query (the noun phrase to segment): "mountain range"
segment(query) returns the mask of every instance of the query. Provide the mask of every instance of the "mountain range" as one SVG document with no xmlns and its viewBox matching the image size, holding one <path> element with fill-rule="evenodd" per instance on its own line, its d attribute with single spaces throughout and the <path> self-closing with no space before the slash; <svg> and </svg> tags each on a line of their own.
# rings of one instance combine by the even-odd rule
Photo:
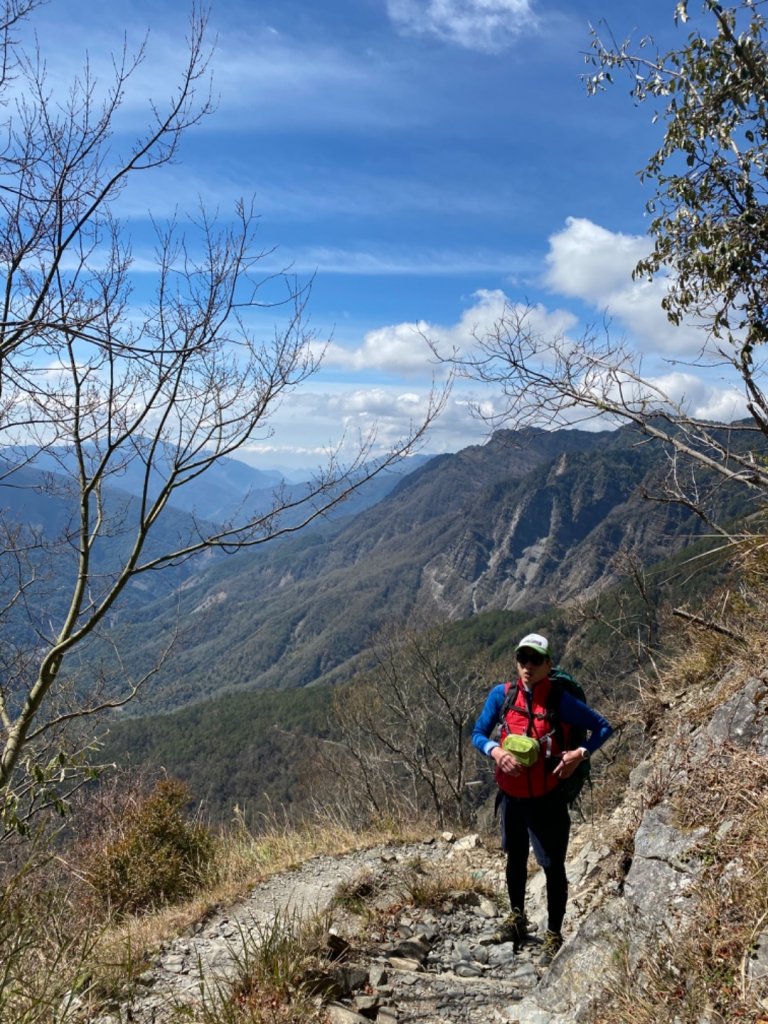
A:
<svg viewBox="0 0 768 1024">
<path fill-rule="evenodd" d="M 341 682 L 366 663 L 367 653 L 381 631 L 426 614 L 441 619 L 460 619 L 493 609 L 531 613 L 580 601 L 603 592 L 621 577 L 617 556 L 630 550 L 642 565 L 657 562 L 676 553 L 708 529 L 689 509 L 674 503 L 648 500 L 648 495 L 661 494 L 668 469 L 663 452 L 626 428 L 615 431 L 500 431 L 485 444 L 434 458 L 399 481 L 382 499 L 355 514 L 257 551 L 240 552 L 193 570 L 172 595 L 129 607 L 114 618 L 112 639 L 119 644 L 130 671 L 147 671 L 171 637 L 178 637 L 172 655 L 153 680 L 152 687 L 136 710 L 167 710 L 231 689 L 281 689 Z M 729 490 L 728 508 L 721 501 L 720 516 L 744 513 L 745 501 Z"/>
</svg>

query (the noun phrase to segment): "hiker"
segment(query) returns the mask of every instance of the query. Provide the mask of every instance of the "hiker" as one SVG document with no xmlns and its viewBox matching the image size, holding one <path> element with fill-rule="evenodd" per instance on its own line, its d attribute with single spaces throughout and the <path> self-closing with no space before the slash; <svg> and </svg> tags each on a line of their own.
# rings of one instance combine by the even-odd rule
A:
<svg viewBox="0 0 768 1024">
<path fill-rule="evenodd" d="M 547 927 L 539 963 L 547 967 L 563 944 L 561 930 L 566 908 L 568 886 L 565 867 L 570 828 L 567 787 L 562 785 L 609 737 L 613 729 L 603 717 L 568 692 L 552 670 L 551 647 L 546 637 L 533 632 L 522 639 L 516 648 L 517 682 L 494 685 L 473 730 L 474 747 L 495 761 L 499 789 L 502 847 L 507 855 L 506 876 L 511 912 L 494 936 L 496 942 L 513 942 L 517 947 L 527 939 L 529 926 L 524 910 L 529 842 L 546 877 Z M 571 728 L 579 729 L 583 744 L 570 750 Z M 502 725 L 499 741 L 491 737 L 498 725 Z"/>
</svg>

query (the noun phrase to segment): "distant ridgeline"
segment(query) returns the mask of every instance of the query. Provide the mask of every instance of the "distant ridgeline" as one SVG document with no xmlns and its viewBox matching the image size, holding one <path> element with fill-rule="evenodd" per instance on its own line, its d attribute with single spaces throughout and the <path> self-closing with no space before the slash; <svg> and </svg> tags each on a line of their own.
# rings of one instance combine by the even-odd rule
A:
<svg viewBox="0 0 768 1024">
<path fill-rule="evenodd" d="M 179 610 L 154 601 L 124 621 L 121 648 L 130 652 L 133 664 L 150 663 L 160 630 L 180 627 L 180 644 L 147 696 L 124 716 L 110 717 L 107 758 L 163 767 L 189 782 L 195 795 L 223 817 L 247 792 L 250 811 L 257 814 L 284 802 L 299 814 L 310 790 L 304 761 L 295 752 L 327 735 L 331 687 L 367 673 L 370 646 L 382 626 L 414 621 L 425 604 L 452 621 L 445 641 L 467 658 L 486 653 L 501 679 L 513 660 L 515 638 L 534 627 L 548 632 L 567 666 L 581 678 L 597 702 L 622 694 L 637 663 L 638 643 L 663 644 L 658 615 L 662 603 L 701 606 L 726 571 L 721 559 L 705 553 L 718 545 L 696 519 L 679 506 L 643 500 L 643 490 L 659 492 L 666 467 L 663 457 L 626 431 L 598 435 L 573 432 L 544 435 L 499 434 L 487 445 L 436 458 L 404 480 L 379 503 L 324 534 L 309 532 L 255 557 L 245 553 L 218 562 L 191 579 L 178 594 Z M 622 576 L 621 550 L 631 550 L 644 572 L 644 593 Z M 751 510 L 749 498 L 731 489 L 720 509 L 723 520 Z M 613 630 L 620 614 L 632 643 L 622 644 Z M 575 613 L 575 603 L 590 600 L 584 616 Z"/>
<path fill-rule="evenodd" d="M 612 432 L 498 432 L 486 445 L 436 457 L 404 479 L 377 503 L 325 530 L 309 530 L 283 543 L 221 559 L 201 568 L 174 593 L 125 610 L 114 623 L 112 639 L 119 643 L 129 666 L 147 668 L 175 629 L 181 634 L 173 656 L 153 681 L 144 708 L 171 709 L 226 689 L 278 689 L 341 681 L 351 675 L 382 628 L 411 618 L 418 609 L 430 608 L 438 618 L 459 619 L 493 610 L 516 610 L 529 615 L 599 595 L 621 579 L 623 571 L 618 552 L 629 551 L 644 566 L 671 557 L 707 531 L 701 520 L 679 504 L 646 501 L 644 494 L 661 494 L 669 463 L 656 445 L 640 444 L 633 429 Z M 750 496 L 732 487 L 718 490 L 714 512 L 722 520 L 751 511 Z"/>
<path fill-rule="evenodd" d="M 325 739 L 338 742 L 330 711 L 336 687 L 321 685 L 285 690 L 236 690 L 168 712 L 121 718 L 111 717 L 103 724 L 109 729 L 100 756 L 103 761 L 166 772 L 187 782 L 195 802 L 203 802 L 206 814 L 216 821 L 228 821 L 237 805 L 257 829 L 260 815 L 284 814 L 295 822 L 313 814 L 325 796 L 318 774 L 318 753 Z M 547 633 L 560 660 L 581 679 L 597 705 L 631 693 L 632 672 L 636 669 L 636 642 L 622 644 L 610 625 L 621 606 L 626 632 L 633 640 L 653 641 L 655 606 L 649 621 L 649 608 L 633 584 L 625 582 L 610 588 L 592 601 L 580 625 L 569 620 L 567 610 L 552 608 L 536 613 L 497 611 L 486 612 L 449 624 L 443 635 L 444 644 L 466 661 L 484 653 L 490 662 L 489 682 L 509 676 L 518 637 L 535 627 Z M 647 596 L 669 602 L 706 601 L 707 592 L 721 580 L 722 563 L 716 559 L 696 558 L 714 543 L 710 540 L 693 544 L 673 558 L 650 569 Z M 484 791 L 475 789 L 472 797 L 480 800 Z M 355 679 L 338 685 L 355 688 Z M 361 670 L 359 681 L 365 682 L 368 674 Z M 481 769 L 478 778 L 490 779 Z"/>
<path fill-rule="evenodd" d="M 151 669 L 173 636 L 177 639 L 172 653 L 129 714 L 177 708 L 227 690 L 292 688 L 343 681 L 366 663 L 366 653 L 382 628 L 407 620 L 426 607 L 437 617 L 456 620 L 496 610 L 510 610 L 541 621 L 541 613 L 599 595 L 622 579 L 619 551 L 631 551 L 640 564 L 651 565 L 680 552 L 707 528 L 682 505 L 645 501 L 644 494 L 661 494 L 668 463 L 660 447 L 639 443 L 634 429 L 614 431 L 498 432 L 487 444 L 433 458 L 403 477 L 388 474 L 355 503 L 342 506 L 338 517 L 284 541 L 235 555 L 188 561 L 176 569 L 147 575 L 127 591 L 110 620 L 109 646 L 97 640 L 68 661 L 69 673 L 103 671 L 106 679 L 140 674 Z M 34 524 L 45 537 L 61 531 L 69 513 L 64 490 L 51 489 L 40 470 L 27 468 L 27 487 L 0 489 L 7 519 Z M 63 591 L 55 576 L 67 563 L 50 558 L 42 587 L 28 596 L 34 622 L 5 623 L 20 632 L 55 620 Z M 713 513 L 722 520 L 751 511 L 750 496 L 731 486 L 717 491 Z M 250 471 L 228 469 L 221 491 L 232 500 L 238 484 L 252 486 Z M 174 532 L 188 528 L 188 510 L 171 509 L 160 529 Z M 110 501 L 130 505 L 132 494 L 116 491 Z M 107 572 L 111 559 L 107 544 L 98 554 Z M 119 650 L 123 662 L 117 667 L 112 644 Z"/>
<path fill-rule="evenodd" d="M 57 636 L 59 624 L 68 613 L 77 569 L 78 536 L 71 533 L 78 520 L 77 464 L 72 450 L 55 448 L 44 450 L 0 447 L 0 513 L 8 538 L 0 555 L 0 603 L 5 645 L 39 649 L 40 637 Z M 103 626 L 110 636 L 90 635 L 69 657 L 65 665 L 70 680 L 81 671 L 90 692 L 95 672 L 105 679 L 106 692 L 115 692 L 128 674 L 137 675 L 154 667 L 157 650 L 164 649 L 180 627 L 175 614 L 179 594 L 200 573 L 217 563 L 233 564 L 224 553 L 213 550 L 198 558 L 181 561 L 158 572 L 144 573 L 128 583 Z M 280 487 L 280 499 L 289 503 L 302 497 L 309 483 L 285 483 L 278 473 L 263 472 L 232 459 L 222 459 L 204 476 L 179 489 L 149 534 L 143 551 L 145 561 L 184 544 L 186 538 L 196 536 L 200 524 L 225 522 L 242 508 L 265 515 L 275 506 L 275 488 Z M 100 588 L 106 593 L 134 546 L 144 483 L 143 464 L 137 459 L 109 477 L 104 487 L 99 511 L 105 525 L 90 551 L 92 573 L 90 598 L 98 601 Z M 416 456 L 389 472 L 370 480 L 314 528 L 316 539 L 339 528 L 347 517 L 379 501 L 408 473 L 427 460 Z M 130 650 L 122 646 L 120 656 L 128 656 L 129 666 L 116 659 L 114 641 L 118 640 L 118 625 L 124 621 L 138 627 L 142 642 Z M 153 494 L 162 484 L 162 472 L 155 469 L 148 486 Z M 84 459 L 98 459 L 98 452 L 86 447 Z M 13 600 L 23 583 L 24 600 Z M 171 463 L 174 454 L 169 448 L 165 458 Z M 5 694 L 12 708 L 13 692 Z"/>
</svg>

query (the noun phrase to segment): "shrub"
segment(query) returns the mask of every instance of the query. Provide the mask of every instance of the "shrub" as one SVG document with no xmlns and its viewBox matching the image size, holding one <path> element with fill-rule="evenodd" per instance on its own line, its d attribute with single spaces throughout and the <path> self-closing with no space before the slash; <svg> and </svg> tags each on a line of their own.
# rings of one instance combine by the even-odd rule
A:
<svg viewBox="0 0 768 1024">
<path fill-rule="evenodd" d="M 149 794 L 128 807 L 91 854 L 86 876 L 101 904 L 118 915 L 152 909 L 188 898 L 198 890 L 208 878 L 213 852 L 213 838 L 209 830 L 198 821 L 188 819 L 185 812 L 188 790 L 181 782 L 166 779 L 159 782 Z"/>
</svg>

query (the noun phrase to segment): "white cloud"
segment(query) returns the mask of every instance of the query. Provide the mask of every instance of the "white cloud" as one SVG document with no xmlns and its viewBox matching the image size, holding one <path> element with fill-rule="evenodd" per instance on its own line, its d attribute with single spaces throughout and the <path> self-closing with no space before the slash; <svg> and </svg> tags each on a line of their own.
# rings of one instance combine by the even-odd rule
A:
<svg viewBox="0 0 768 1024">
<path fill-rule="evenodd" d="M 433 353 L 422 337 L 425 333 L 446 352 L 468 353 L 474 334 L 480 335 L 494 324 L 505 307 L 514 305 L 501 290 L 479 291 L 455 323 L 444 326 L 425 322 L 392 324 L 369 332 L 357 349 L 331 344 L 324 366 L 360 374 L 379 375 L 374 384 L 355 386 L 350 380 L 331 383 L 319 375 L 312 389 L 295 392 L 271 420 L 276 435 L 264 444 L 253 447 L 251 462 L 260 456 L 263 463 L 308 467 L 321 465 L 329 450 L 342 443 L 342 457 L 352 458 L 360 439 L 375 431 L 377 453 L 386 449 L 426 416 L 430 397 L 429 380 L 437 368 Z M 458 380 L 441 413 L 430 429 L 425 449 L 432 452 L 453 451 L 486 441 L 495 416 L 498 423 L 503 421 L 504 397 L 469 381 Z M 721 377 L 700 376 L 693 372 L 675 370 L 669 373 L 646 377 L 641 390 L 651 389 L 700 418 L 726 422 L 744 414 L 743 397 Z M 565 309 L 548 309 L 541 304 L 523 307 L 532 330 L 547 336 L 568 334 L 579 327 L 577 317 Z M 583 429 L 604 429 L 611 424 L 604 418 L 575 408 L 565 413 L 563 419 Z M 399 378 L 390 384 L 383 381 L 384 373 Z M 317 444 L 308 446 L 308 437 Z"/>
<path fill-rule="evenodd" d="M 298 127 L 412 124 L 418 118 L 413 87 L 409 76 L 393 74 L 383 58 L 370 51 L 348 49 L 319 37 L 302 38 L 300 31 L 282 34 L 263 21 L 264 14 L 255 10 L 237 14 L 225 4 L 211 16 L 203 45 L 211 47 L 210 73 L 194 83 L 197 101 L 207 100 L 209 81 L 216 116 L 203 119 L 198 129 L 216 133 L 279 127 L 282 131 Z M 71 10 L 60 4 L 45 6 L 20 30 L 32 54 L 36 45 L 32 33 L 39 35 L 41 50 L 46 59 L 46 81 L 53 96 L 67 97 L 72 79 L 82 75 L 87 61 L 97 97 L 103 99 L 114 82 L 113 54 L 119 63 L 124 44 L 129 60 L 142 54 L 123 89 L 116 128 L 127 133 L 139 132 L 153 123 L 151 103 L 163 112 L 178 92 L 189 57 L 187 12 L 160 5 L 124 4 L 121 12 L 112 4 L 87 6 L 79 0 L 68 0 Z M 392 102 L 407 93 L 412 103 Z M 22 91 L 23 79 L 15 87 Z"/>
<path fill-rule="evenodd" d="M 372 387 L 343 392 L 328 398 L 328 407 L 331 414 L 340 416 L 345 425 L 357 423 L 364 424 L 371 420 L 381 423 L 402 422 L 404 412 L 410 415 L 420 411 L 427 412 L 428 393 L 422 396 L 413 392 L 402 392 L 399 387 L 387 389 L 382 387 Z"/>
<path fill-rule="evenodd" d="M 702 332 L 690 323 L 676 327 L 669 322 L 661 305 L 668 286 L 662 273 L 652 281 L 632 279 L 632 273 L 638 261 L 650 251 L 651 243 L 647 237 L 612 232 L 586 219 L 570 217 L 563 230 L 550 237 L 544 281 L 557 294 L 580 299 L 594 306 L 597 311 L 621 322 L 630 331 L 632 343 L 640 352 L 652 352 L 669 357 L 695 357 L 700 354 L 704 341 Z"/>
<path fill-rule="evenodd" d="M 380 247 L 356 250 L 316 246 L 298 247 L 276 243 L 271 249 L 271 238 L 266 237 L 271 224 L 267 223 L 260 227 L 263 233 L 259 237 L 264 247 L 264 256 L 259 262 L 259 270 L 265 275 L 285 272 L 307 277 L 326 274 L 379 277 L 446 277 L 483 274 L 500 276 L 511 270 L 522 275 L 530 274 L 531 268 L 525 259 L 499 251 L 423 250 Z M 157 263 L 152 251 L 146 244 L 135 246 L 131 268 L 133 273 L 157 273 Z M 195 244 L 200 242 L 199 234 L 185 222 L 180 226 L 191 252 L 195 253 Z M 151 208 L 158 219 L 163 215 L 163 200 L 160 196 L 160 209 Z M 144 214 L 135 206 L 132 212 L 138 217 Z M 124 207 L 120 211 L 126 218 L 130 214 Z M 223 209 L 220 224 L 227 221 Z"/>
<path fill-rule="evenodd" d="M 474 294 L 475 303 L 463 312 L 459 322 L 452 327 L 441 330 L 438 339 L 443 346 L 449 346 L 459 352 L 464 352 L 473 339 L 491 329 L 501 316 L 508 301 L 504 292 L 499 289 L 482 289 Z"/>
<path fill-rule="evenodd" d="M 400 383 L 387 386 L 376 384 L 369 387 L 330 386 L 297 392 L 275 413 L 270 422 L 274 432 L 270 438 L 253 444 L 239 456 L 252 463 L 265 465 L 280 464 L 312 469 L 321 467 L 327 460 L 328 453 L 341 443 L 341 458 L 352 459 L 362 441 L 373 431 L 375 437 L 374 454 L 380 454 L 402 439 L 429 414 L 431 393 L 429 386 L 405 388 Z M 427 451 L 449 451 L 483 441 L 486 427 L 472 417 L 467 402 L 451 399 L 430 431 L 427 441 Z"/>
<path fill-rule="evenodd" d="M 497 289 L 476 291 L 473 304 L 464 310 L 456 324 L 442 325 L 423 321 L 392 324 L 367 332 L 358 347 L 347 347 L 332 342 L 325 348 L 324 365 L 352 372 L 376 371 L 401 374 L 407 377 L 445 377 L 448 365 L 440 361 L 467 354 L 476 340 L 492 330 L 511 302 L 503 291 Z M 544 335 L 560 335 L 577 325 L 577 318 L 565 309 L 547 310 L 541 305 L 526 308 L 526 317 L 531 328 Z"/>
<path fill-rule="evenodd" d="M 712 383 L 690 373 L 677 371 L 668 374 L 650 378 L 648 383 L 661 394 L 667 395 L 676 406 L 684 409 L 690 415 L 698 419 L 729 422 L 736 418 L 745 416 L 747 411 L 744 396 L 734 388 Z"/>
<path fill-rule="evenodd" d="M 435 360 L 426 340 L 432 330 L 426 322 L 414 323 L 404 323 L 368 332 L 359 348 L 350 350 L 333 343 L 327 347 L 324 362 L 327 366 L 340 367 L 350 371 L 378 370 L 386 372 L 398 372 L 406 375 L 415 374 L 423 375 L 431 358 Z"/>
<path fill-rule="evenodd" d="M 522 33 L 535 29 L 539 23 L 530 0 L 387 0 L 388 14 L 398 29 L 407 34 L 430 35 L 470 50 L 491 53 L 499 53 L 511 46 Z"/>
<path fill-rule="evenodd" d="M 546 258 L 547 269 L 546 282 L 552 289 L 560 294 L 600 303 L 604 302 L 605 297 L 625 288 L 636 264 L 649 250 L 649 241 L 641 236 L 633 236 L 612 232 L 583 218 L 569 217 L 565 229 L 549 238 L 549 252 Z"/>
<path fill-rule="evenodd" d="M 458 195 L 438 182 L 360 173 L 347 167 L 343 172 L 314 169 L 308 180 L 305 167 L 287 165 L 276 172 L 268 168 L 254 180 L 253 167 L 233 159 L 222 174 L 217 170 L 204 173 L 179 164 L 159 169 L 119 195 L 114 207 L 121 218 L 146 219 L 149 211 L 157 218 L 197 213 L 201 200 L 205 208 L 219 210 L 224 217 L 232 213 L 239 198 L 253 196 L 257 211 L 268 224 L 275 219 L 291 222 L 306 222 L 331 217 L 384 218 L 402 214 L 442 214 L 449 206 L 455 216 L 496 217 L 513 214 L 515 207 L 512 198 L 468 190 Z M 418 251 L 380 247 L 366 251 L 320 246 L 301 255 L 304 262 L 346 273 L 400 273 L 404 267 L 407 272 L 452 272 L 459 259 L 469 270 L 513 273 L 521 258 L 490 248 L 475 248 L 465 251 L 429 249 Z"/>
<path fill-rule="evenodd" d="M 332 343 L 326 348 L 325 365 L 352 371 L 378 371 L 423 376 L 440 375 L 445 373 L 431 346 L 435 346 L 444 358 L 455 352 L 466 351 L 474 332 L 480 333 L 496 321 L 504 306 L 504 294 L 498 291 L 483 291 L 476 294 L 476 302 L 464 312 L 457 324 L 445 326 L 430 323 L 426 321 L 406 322 L 384 326 L 368 332 L 358 348 L 348 348 Z"/>
<path fill-rule="evenodd" d="M 482 291 L 475 294 L 475 303 L 463 313 L 457 324 L 444 326 L 425 321 L 400 323 L 382 327 L 367 333 L 361 345 L 355 349 L 345 349 L 340 346 L 331 345 L 326 356 L 330 364 L 352 370 L 375 370 L 416 375 L 437 374 L 441 373 L 441 365 L 434 352 L 433 345 L 443 357 L 468 350 L 474 336 L 491 327 L 498 319 L 504 307 L 505 297 L 501 291 Z"/>
<path fill-rule="evenodd" d="M 95 109 L 107 98 L 115 84 L 116 71 L 125 59 L 124 71 L 129 72 L 121 90 L 118 112 L 111 124 L 118 135 L 120 131 L 136 132 L 154 125 L 152 102 L 160 112 L 166 110 L 178 93 L 190 55 L 186 38 L 190 24 L 186 13 L 167 19 L 164 25 L 159 25 L 156 13 L 143 19 L 136 8 L 116 10 L 114 5 L 86 5 L 70 2 L 66 5 L 42 5 L 32 18 L 18 25 L 19 40 L 33 59 L 38 46 L 45 63 L 44 72 L 46 91 L 66 107 L 73 82 L 78 81 L 82 87 L 88 86 Z M 198 82 L 197 99 L 203 102 L 207 96 L 205 82 Z M 11 87 L 25 92 L 24 76 L 19 76 Z M 213 33 L 209 33 L 208 42 L 213 44 Z"/>
<path fill-rule="evenodd" d="M 450 336 L 459 351 L 463 351 L 467 344 L 493 330 L 505 312 L 514 309 L 525 316 L 526 322 L 533 332 L 546 336 L 556 336 L 564 334 L 577 325 L 578 319 L 573 313 L 562 308 L 548 309 L 542 304 L 515 303 L 502 290 L 481 290 L 475 293 L 476 304 L 462 314 L 459 324 L 451 330 Z"/>
</svg>

